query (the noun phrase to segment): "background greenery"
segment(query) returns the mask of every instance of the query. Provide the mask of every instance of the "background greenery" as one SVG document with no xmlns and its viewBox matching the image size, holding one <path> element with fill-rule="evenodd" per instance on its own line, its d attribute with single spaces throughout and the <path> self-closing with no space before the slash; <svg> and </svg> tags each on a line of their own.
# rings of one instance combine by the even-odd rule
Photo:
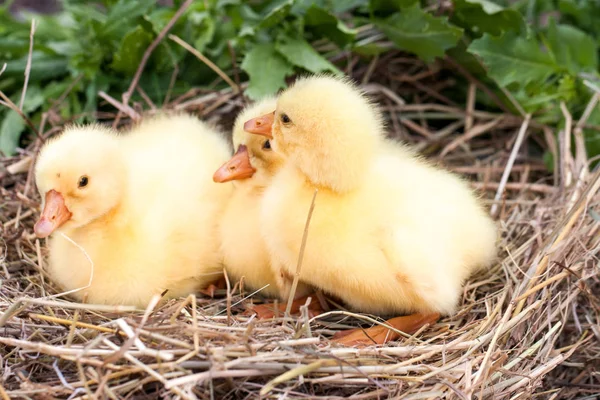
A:
<svg viewBox="0 0 600 400">
<path fill-rule="evenodd" d="M 394 49 L 411 53 L 428 63 L 438 58 L 449 56 L 495 92 L 513 113 L 531 112 L 539 123 L 561 126 L 563 118 L 559 105 L 563 101 L 577 120 L 598 87 L 598 41 L 600 37 L 600 3 L 595 0 L 530 0 L 512 1 L 456 0 L 443 2 L 410 0 L 275 0 L 253 1 L 231 0 L 204 0 L 194 2 L 170 31 L 195 47 L 232 77 L 235 68 L 241 70 L 240 81 L 249 81 L 246 96 L 255 99 L 284 87 L 286 77 L 301 71 L 339 73 L 346 59 L 333 63 L 328 60 L 345 50 L 368 59 Z M 30 80 L 23 110 L 37 125 L 42 115 L 72 85 L 72 89 L 57 109 L 63 119 L 89 120 L 98 108 L 98 92 L 103 90 L 118 100 L 126 91 L 147 47 L 171 19 L 183 1 L 175 1 L 173 7 L 157 6 L 155 0 L 104 0 L 94 3 L 77 0 L 63 0 L 63 12 L 48 16 L 38 16 Z M 181 46 L 165 38 L 155 50 L 144 71 L 140 86 L 156 104 L 161 104 L 168 90 L 176 65 L 179 70 L 172 95 L 181 94 L 194 87 L 210 85 L 218 76 Z M 8 11 L 9 3 L 0 7 L 0 69 L 5 61 L 8 65 L 0 78 L 0 89 L 17 104 L 20 99 L 29 46 L 30 20 L 15 20 Z M 1 109 L 0 114 L 0 151 L 7 155 L 13 155 L 26 126 L 17 112 Z M 587 122 L 593 128 L 585 130 L 586 143 L 591 156 L 600 154 L 600 132 L 593 127 L 600 124 L 600 113 L 596 108 Z M 497 105 L 484 95 L 478 95 L 478 109 L 497 109 Z M 463 103 L 466 89 L 453 91 L 454 100 Z"/>
</svg>

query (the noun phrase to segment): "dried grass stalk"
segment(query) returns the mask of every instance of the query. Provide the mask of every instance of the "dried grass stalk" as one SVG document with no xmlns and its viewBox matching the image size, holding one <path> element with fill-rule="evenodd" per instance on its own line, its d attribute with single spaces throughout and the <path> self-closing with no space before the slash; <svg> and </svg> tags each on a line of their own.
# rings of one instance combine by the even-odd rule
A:
<svg viewBox="0 0 600 400">
<path fill-rule="evenodd" d="M 496 265 L 466 283 L 458 313 L 413 336 L 381 347 L 334 348 L 328 340 L 336 330 L 382 323 L 376 319 L 343 311 L 325 314 L 309 320 L 306 314 L 293 326 L 280 320 L 261 321 L 242 315 L 246 303 L 260 300 L 260 290 L 245 296 L 231 289 L 214 299 L 193 296 L 144 309 L 83 304 L 49 298 L 58 292 L 45 277 L 41 265 L 47 249 L 31 233 L 41 199 L 28 189 L 27 173 L 28 154 L 0 160 L 1 195 L 0 230 L 2 245 L 0 275 L 0 399 L 43 396 L 128 398 L 140 395 L 188 398 L 258 398 L 262 396 L 297 398 L 353 395 L 357 398 L 452 399 L 490 398 L 501 399 L 531 398 L 535 394 L 556 399 L 584 398 L 600 391 L 595 363 L 600 352 L 598 253 L 600 246 L 597 207 L 599 201 L 600 171 L 587 176 L 585 153 L 579 150 L 574 171 L 572 157 L 551 146 L 561 170 L 560 183 L 572 183 L 558 188 L 540 162 L 522 157 L 527 138 L 542 133 L 552 138 L 553 129 L 510 115 L 474 110 L 475 87 L 489 93 L 483 84 L 472 79 L 466 109 L 440 104 L 421 88 L 444 80 L 444 74 L 427 69 L 416 61 L 397 55 L 364 65 L 354 64 L 353 74 L 385 108 L 393 135 L 407 138 L 430 157 L 446 152 L 438 161 L 468 175 L 476 186 L 494 190 L 481 193 L 494 206 L 501 232 L 500 257 Z M 177 110 L 203 108 L 203 116 L 230 128 L 233 115 L 244 104 L 240 95 L 233 94 L 237 85 L 216 92 L 175 96 L 167 107 Z M 121 103 L 111 98 L 118 113 L 136 119 L 139 115 L 130 103 L 133 88 Z M 574 128 L 578 137 L 588 111 Z M 520 126 L 522 132 L 513 144 L 514 130 Z M 417 67 L 406 73 L 406 62 Z M 418 95 L 422 103 L 409 101 Z M 2 174 L 8 166 L 14 174 Z M 573 119 L 563 106 L 565 118 Z"/>
</svg>

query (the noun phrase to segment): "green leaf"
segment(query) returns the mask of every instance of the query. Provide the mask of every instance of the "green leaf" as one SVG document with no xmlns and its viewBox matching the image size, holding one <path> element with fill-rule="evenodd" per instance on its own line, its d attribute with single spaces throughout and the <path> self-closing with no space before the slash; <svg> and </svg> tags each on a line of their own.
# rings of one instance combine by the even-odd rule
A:
<svg viewBox="0 0 600 400">
<path fill-rule="evenodd" d="M 204 51 L 205 47 L 213 40 L 215 33 L 215 24 L 214 19 L 210 17 L 209 13 L 203 13 L 202 12 L 203 16 L 197 15 L 198 19 L 195 24 L 196 26 L 196 39 L 194 43 L 194 47 L 200 52 Z"/>
<path fill-rule="evenodd" d="M 57 55 L 69 57 L 75 54 L 78 48 L 76 44 L 75 45 L 72 41 L 63 41 L 52 41 L 47 43 L 47 48 L 52 51 Z"/>
<path fill-rule="evenodd" d="M 54 81 L 50 82 L 44 86 L 42 93 L 43 98 L 47 100 L 48 102 L 52 102 L 58 99 L 65 91 L 69 87 L 71 83 L 69 80 L 65 79 L 66 80 Z"/>
<path fill-rule="evenodd" d="M 554 158 L 552 153 L 548 151 L 546 151 L 543 155 L 543 161 L 546 167 L 550 173 L 553 173 L 554 171 Z"/>
<path fill-rule="evenodd" d="M 28 25 L 24 22 L 19 21 L 10 14 L 9 8 L 7 4 L 3 4 L 0 8 L 0 35 L 4 36 L 8 33 L 11 33 L 25 30 L 28 32 L 30 28 L 30 25 Z"/>
<path fill-rule="evenodd" d="M 479 79 L 485 79 L 487 76 L 487 71 L 476 56 L 468 52 L 467 46 L 464 41 L 460 41 L 456 46 L 448 50 L 446 53 L 451 59 L 458 63 L 462 66 L 469 72 Z"/>
<path fill-rule="evenodd" d="M 244 29 L 254 31 L 259 25 L 263 21 L 264 17 L 251 8 L 248 4 L 242 4 L 241 5 L 229 7 L 226 14 L 228 21 L 221 21 L 220 25 L 230 23 L 236 29 Z"/>
<path fill-rule="evenodd" d="M 577 77 L 565 74 L 560 77 L 556 86 L 555 91 L 559 94 L 561 99 L 567 102 L 574 100 L 577 95 L 578 97 L 577 88 Z"/>
<path fill-rule="evenodd" d="M 285 77 L 293 73 L 293 67 L 287 60 L 278 53 L 273 43 L 264 43 L 255 45 L 246 55 L 240 67 L 249 74 L 250 80 L 246 93 L 251 99 L 259 99 L 265 96 L 276 93 L 279 89 L 286 86 L 285 81 Z"/>
<path fill-rule="evenodd" d="M 126 74 L 132 74 L 136 71 L 145 51 L 153 39 L 153 35 L 145 30 L 142 26 L 138 26 L 123 37 L 119 49 L 115 55 L 111 67 L 114 70 Z"/>
<path fill-rule="evenodd" d="M 587 127 L 583 129 L 584 136 L 587 152 L 590 158 L 596 156 L 600 154 L 600 107 L 595 107 L 588 119 L 586 125 Z M 590 101 L 587 98 L 586 101 Z"/>
<path fill-rule="evenodd" d="M 568 102 L 573 99 L 576 94 L 574 78 L 567 74 L 562 76 L 558 79 L 552 79 L 543 84 L 533 84 L 524 88 L 522 87 L 517 91 L 512 94 L 526 111 L 531 112 L 544 108 L 553 107 L 554 102 L 561 100 Z M 545 117 L 549 117 L 549 113 L 546 113 Z"/>
<path fill-rule="evenodd" d="M 98 9 L 97 7 L 91 6 L 88 4 L 70 4 L 70 2 L 64 2 L 64 6 L 66 11 L 70 14 L 72 18 L 76 20 L 78 28 L 82 28 L 81 24 L 82 25 L 86 24 L 92 21 L 97 21 L 102 26 L 108 23 L 107 16 Z"/>
<path fill-rule="evenodd" d="M 136 18 L 143 15 L 156 5 L 156 0 L 138 0 L 134 1 L 128 0 L 119 0 L 116 4 L 109 8 L 107 15 L 107 23 L 103 27 L 102 34 L 114 37 L 119 37 L 126 31 L 127 31 Z"/>
<path fill-rule="evenodd" d="M 257 29 L 263 29 L 272 27 L 279 23 L 286 18 L 289 13 L 291 8 L 294 1 L 292 0 L 285 0 L 278 2 L 274 2 L 268 9 L 262 20 L 258 25 Z"/>
<path fill-rule="evenodd" d="M 146 15 L 144 17 L 145 20 L 151 23 L 153 30 L 158 35 L 162 30 L 172 18 L 176 11 L 172 9 L 160 8 L 151 11 Z"/>
<path fill-rule="evenodd" d="M 352 48 L 352 51 L 357 54 L 367 57 L 372 57 L 384 53 L 390 49 L 387 47 L 381 46 L 376 43 L 369 43 L 362 45 L 357 45 Z"/>
<path fill-rule="evenodd" d="M 419 3 L 419 0 L 369 0 L 369 9 L 373 12 L 389 13 L 398 11 L 404 8 L 408 8 L 413 6 Z"/>
<path fill-rule="evenodd" d="M 25 124 L 21 116 L 16 111 L 11 110 L 7 112 L 0 126 L 0 150 L 4 155 L 11 156 L 15 154 L 15 151 L 18 146 L 20 137 L 25 128 Z"/>
<path fill-rule="evenodd" d="M 32 60 L 30 74 L 30 81 L 34 82 L 49 79 L 54 79 L 67 74 L 67 66 L 68 62 L 65 58 L 47 54 L 37 51 L 33 51 L 32 56 Z M 22 80 L 27 62 L 27 55 L 26 55 L 18 59 L 7 62 L 7 67 L 2 75 L 2 79 L 12 76 L 17 76 Z"/>
<path fill-rule="evenodd" d="M 548 46 L 554 56 L 556 63 L 568 69 L 570 73 L 574 75 L 584 71 L 596 71 L 598 68 L 598 48 L 597 43 L 593 38 L 577 28 L 567 25 L 557 25 L 552 18 L 548 28 Z"/>
<path fill-rule="evenodd" d="M 351 10 L 351 9 L 360 7 L 365 5 L 365 0 L 353 0 L 339 1 L 331 0 L 330 5 L 332 12 L 336 14 L 345 12 Z M 417 1 L 419 0 L 414 0 Z"/>
<path fill-rule="evenodd" d="M 33 84 L 28 87 L 23 105 L 23 113 L 28 114 L 38 109 L 44 102 L 45 98 L 44 94 L 39 85 Z"/>
<path fill-rule="evenodd" d="M 332 13 L 322 8 L 312 5 L 307 11 L 304 19 L 305 25 L 309 27 L 319 36 L 327 38 L 335 43 L 340 47 L 345 47 L 353 41 L 356 35 L 357 31 L 348 27 Z"/>
<path fill-rule="evenodd" d="M 338 15 L 359 7 L 364 6 L 368 3 L 364 0 L 347 0 L 343 1 L 329 0 L 295 0 L 290 13 L 301 16 L 306 13 L 309 8 L 314 7 L 326 10 L 334 15 Z"/>
<path fill-rule="evenodd" d="M 35 15 L 36 22 L 35 43 L 39 44 L 48 41 L 62 41 L 70 39 L 70 33 L 75 27 L 75 21 L 66 13 L 61 13 L 54 15 L 49 15 L 45 16 Z M 30 21 L 27 22 L 30 26 Z"/>
<path fill-rule="evenodd" d="M 222 69 L 229 70 L 232 66 L 232 61 L 230 53 L 228 49 L 228 43 L 230 43 L 236 53 L 237 54 L 242 53 L 244 39 L 236 38 L 236 31 L 232 21 L 227 21 L 216 24 L 212 42 L 209 46 L 205 48 L 205 54 L 217 65 Z M 231 38 L 235 38 L 232 41 Z"/>
<path fill-rule="evenodd" d="M 420 6 L 416 5 L 384 20 L 380 19 L 375 20 L 376 26 L 383 31 L 394 44 L 401 49 L 409 51 L 417 55 L 426 62 L 431 62 L 437 57 L 444 55 L 445 50 L 455 46 L 462 35 L 462 29 L 449 24 L 446 18 L 440 17 L 435 17 L 419 8 Z"/>
<path fill-rule="evenodd" d="M 97 109 L 98 93 L 100 91 L 108 91 L 109 87 L 108 81 L 105 76 L 100 76 L 90 82 L 85 89 L 86 99 L 83 109 L 86 112 L 92 112 Z"/>
<path fill-rule="evenodd" d="M 3 58 L 8 59 L 16 58 L 27 54 L 28 50 L 29 40 L 22 38 L 4 37 L 0 37 L 0 54 Z"/>
<path fill-rule="evenodd" d="M 482 33 L 487 32 L 496 36 L 505 31 L 511 30 L 520 33 L 526 31 L 526 24 L 522 15 L 514 9 L 502 7 L 491 1 L 487 0 L 454 0 L 455 12 L 452 18 L 466 29 Z"/>
<path fill-rule="evenodd" d="M 219 9 L 221 9 L 227 6 L 232 5 L 239 5 L 241 2 L 241 0 L 218 0 L 216 6 Z"/>
<path fill-rule="evenodd" d="M 494 79 L 500 86 L 505 87 L 514 82 L 522 86 L 526 85 L 532 82 L 541 83 L 554 73 L 560 72 L 561 68 L 548 53 L 543 52 L 537 40 L 533 37 L 524 37 L 508 32 L 499 37 L 494 37 L 486 33 L 481 39 L 474 40 L 469 47 L 468 51 L 480 57 L 488 69 L 490 77 Z"/>
<path fill-rule="evenodd" d="M 292 64 L 314 73 L 325 71 L 330 71 L 340 73 L 338 69 L 326 59 L 322 56 L 307 42 L 303 39 L 295 38 L 284 36 L 276 45 L 276 50 Z"/>
<path fill-rule="evenodd" d="M 364 5 L 366 1 L 362 0 L 347 0 L 343 1 L 329 0 L 327 6 L 327 8 L 331 10 L 331 12 L 336 14 L 343 13 L 350 10 Z M 413 1 L 419 1 L 415 0 Z"/>
<path fill-rule="evenodd" d="M 480 9 L 484 12 L 489 15 L 498 13 L 503 11 L 505 8 L 491 1 L 487 0 L 454 0 L 455 10 L 458 11 L 465 7 L 468 7 L 468 5 L 477 5 L 479 9 Z"/>
<path fill-rule="evenodd" d="M 586 31 L 591 32 L 598 36 L 600 35 L 600 24 L 598 24 L 598 17 L 600 14 L 600 3 L 595 0 L 558 0 L 558 10 L 561 16 L 561 21 L 568 22 Z"/>
<path fill-rule="evenodd" d="M 8 91 L 8 89 L 12 86 L 17 84 L 17 79 L 14 77 L 7 78 L 5 77 L 4 79 L 0 80 L 0 90 L 4 91 Z"/>
</svg>

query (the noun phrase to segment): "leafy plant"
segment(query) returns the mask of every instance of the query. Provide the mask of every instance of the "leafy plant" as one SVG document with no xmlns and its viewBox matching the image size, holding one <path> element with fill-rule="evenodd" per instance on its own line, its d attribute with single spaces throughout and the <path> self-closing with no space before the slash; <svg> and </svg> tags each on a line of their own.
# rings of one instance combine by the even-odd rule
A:
<svg viewBox="0 0 600 400">
<path fill-rule="evenodd" d="M 276 0 L 254 1 L 230 0 L 193 1 L 169 31 L 200 51 L 228 75 L 233 76 L 234 69 L 241 69 L 241 79 L 249 82 L 246 93 L 252 100 L 274 93 L 285 86 L 287 77 L 302 71 L 340 73 L 340 67 L 328 60 L 343 51 L 356 53 L 366 58 L 395 49 L 414 54 L 428 63 L 449 56 L 497 93 L 509 109 L 531 113 L 540 122 L 556 124 L 563 118 L 558 104 L 564 101 L 576 118 L 582 113 L 598 84 L 598 52 L 600 7 L 595 0 L 544 0 L 528 1 L 453 0 L 450 7 L 441 7 L 445 3 L 422 0 Z M 104 0 L 92 3 L 76 0 L 62 0 L 63 11 L 56 15 L 38 16 L 28 91 L 23 110 L 37 124 L 42 112 L 52 106 L 62 117 L 83 121 L 92 119 L 91 112 L 99 108 L 98 92 L 103 91 L 118 99 L 126 91 L 148 47 L 171 20 L 183 1 L 177 0 L 172 7 L 158 6 L 154 0 Z M 194 87 L 206 86 L 216 79 L 216 73 L 180 46 L 165 37 L 153 52 L 138 85 L 155 103 L 160 104 L 169 89 L 174 69 L 179 71 L 172 94 L 181 94 Z M 0 89 L 15 102 L 19 101 L 28 54 L 31 14 L 23 22 L 10 15 L 7 4 L 0 7 L 0 68 L 5 61 L 7 66 L 0 79 Z M 0 110 L 0 152 L 13 154 L 26 127 L 14 111 Z M 585 131 L 591 156 L 600 152 L 598 131 Z M 600 122 L 600 113 L 593 112 L 588 123 Z M 132 100 L 140 101 L 139 93 L 135 92 Z M 481 104 L 483 109 L 494 105 Z"/>
</svg>

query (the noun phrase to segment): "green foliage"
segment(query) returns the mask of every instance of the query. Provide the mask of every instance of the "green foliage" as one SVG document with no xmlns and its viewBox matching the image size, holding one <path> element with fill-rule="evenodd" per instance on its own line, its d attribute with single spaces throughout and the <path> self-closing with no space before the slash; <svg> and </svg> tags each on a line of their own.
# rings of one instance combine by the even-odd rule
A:
<svg viewBox="0 0 600 400">
<path fill-rule="evenodd" d="M 287 36 L 283 36 L 276 46 L 277 51 L 291 64 L 297 66 L 314 73 L 325 71 L 339 72 L 336 67 L 318 53 L 313 48 L 306 40 L 299 38 L 292 38 Z"/>
<path fill-rule="evenodd" d="M 348 46 L 354 39 L 356 35 L 356 30 L 349 28 L 343 21 L 339 19 L 331 12 L 325 9 L 319 7 L 313 4 L 306 12 L 304 20 L 305 25 L 319 36 L 328 38 L 335 43 L 341 48 Z"/>
<path fill-rule="evenodd" d="M 421 9 L 417 4 L 403 10 L 399 13 L 395 13 L 385 19 L 376 19 L 375 24 L 401 49 L 406 50 L 416 54 L 426 62 L 431 62 L 436 58 L 444 55 L 445 50 L 454 47 L 462 35 L 462 29 L 448 23 L 445 18 L 435 17 Z"/>
<path fill-rule="evenodd" d="M 547 43 L 550 53 L 554 56 L 556 63 L 567 69 L 570 74 L 575 75 L 582 71 L 595 72 L 598 68 L 598 47 L 595 40 L 584 32 L 570 25 L 557 25 L 554 20 L 551 20 L 548 28 L 547 39 Z"/>
<path fill-rule="evenodd" d="M 485 79 L 490 79 L 497 85 L 508 91 L 526 112 L 532 112 L 538 121 L 550 124 L 556 123 L 562 119 L 562 113 L 557 105 L 563 100 L 571 111 L 582 112 L 593 93 L 583 84 L 584 79 L 598 79 L 598 39 L 590 33 L 571 25 L 559 23 L 550 17 L 545 25 L 535 28 L 536 24 L 530 24 L 528 29 L 508 29 L 496 35 L 485 33 L 482 37 L 472 40 L 468 48 L 468 52 L 477 56 L 488 71 Z"/>
<path fill-rule="evenodd" d="M 25 123 L 21 116 L 16 111 L 10 110 L 5 114 L 1 125 L 0 126 L 0 151 L 6 154 L 11 154 L 17 146 L 19 138 L 25 128 Z"/>
<path fill-rule="evenodd" d="M 241 66 L 250 76 L 250 83 L 247 90 L 247 95 L 257 99 L 276 92 L 279 89 L 285 86 L 285 77 L 293 72 L 293 68 L 288 64 L 286 60 L 277 50 L 274 44 L 270 43 L 263 43 L 254 46 L 246 55 Z"/>
<path fill-rule="evenodd" d="M 0 151 L 6 154 L 12 153 L 17 146 L 21 135 L 25 128 L 25 123 L 20 114 L 10 109 L 0 125 Z M 44 100 L 44 95 L 38 86 L 33 86 L 29 91 L 28 95 L 23 104 L 23 112 L 28 113 L 40 107 Z"/>
<path fill-rule="evenodd" d="M 598 46 L 600 39 L 600 3 L 595 0 L 452 0 L 451 4 L 429 0 L 276 0 L 254 1 L 232 0 L 194 1 L 170 31 L 200 51 L 227 74 L 233 76 L 234 68 L 241 68 L 241 79 L 250 81 L 246 93 L 252 100 L 274 94 L 286 85 L 286 78 L 302 72 L 339 74 L 346 67 L 347 57 L 337 57 L 335 66 L 329 59 L 343 51 L 353 52 L 366 59 L 396 49 L 411 53 L 428 63 L 448 56 L 493 90 L 509 109 L 517 112 L 510 97 L 539 122 L 557 124 L 563 119 L 558 105 L 562 100 L 578 119 L 599 83 Z M 43 112 L 53 105 L 61 116 L 83 122 L 91 119 L 91 112 L 99 109 L 98 92 L 105 91 L 117 99 L 126 91 L 148 47 L 171 20 L 183 1 L 179 0 L 171 7 L 157 5 L 155 0 L 103 0 L 94 2 L 63 0 L 64 11 L 56 15 L 38 16 L 28 91 L 23 110 L 37 125 Z M 177 67 L 179 72 L 173 92 L 174 96 L 214 81 L 216 74 L 186 50 L 165 37 L 151 55 L 138 84 L 156 104 L 161 104 L 170 85 L 173 70 Z M 0 7 L 0 67 L 6 61 L 7 66 L 0 79 L 0 89 L 18 104 L 29 47 L 30 15 L 24 20 L 15 19 L 5 5 Z M 0 152 L 13 155 L 22 133 L 28 129 L 15 112 L 0 108 Z M 599 130 L 585 129 L 586 143 L 591 156 L 600 153 Z M 477 107 L 484 109 L 497 107 L 482 94 Z M 600 125 L 600 111 L 594 110 L 588 124 Z M 454 96 L 465 96 L 463 87 L 455 91 Z M 131 101 L 142 101 L 135 92 Z"/>
<path fill-rule="evenodd" d="M 151 33 L 147 31 L 141 26 L 137 26 L 135 29 L 129 32 L 123 37 L 118 50 L 113 56 L 113 60 L 110 66 L 114 71 L 126 74 L 134 74 L 137 68 L 137 64 L 142 57 L 146 49 L 151 43 L 153 38 Z"/>
<path fill-rule="evenodd" d="M 549 53 L 543 52 L 535 38 L 519 36 L 513 32 L 508 32 L 497 38 L 486 33 L 483 37 L 472 42 L 469 51 L 481 57 L 488 69 L 489 76 L 501 86 L 505 87 L 515 82 L 522 87 L 532 83 L 538 84 L 546 81 L 549 76 L 561 69 Z"/>
<path fill-rule="evenodd" d="M 474 35 L 481 33 L 488 33 L 494 35 L 498 35 L 506 31 L 523 32 L 526 28 L 525 21 L 519 12 L 514 9 L 504 8 L 489 0 L 455 0 L 456 12 L 453 16 L 453 22 L 462 27 L 468 30 Z"/>
</svg>

